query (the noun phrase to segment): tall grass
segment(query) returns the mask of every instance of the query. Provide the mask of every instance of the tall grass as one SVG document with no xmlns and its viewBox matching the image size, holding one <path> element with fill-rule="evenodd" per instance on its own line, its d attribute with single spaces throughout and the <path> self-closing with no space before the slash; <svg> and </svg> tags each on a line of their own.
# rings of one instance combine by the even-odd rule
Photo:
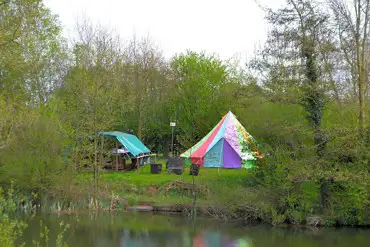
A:
<svg viewBox="0 0 370 247">
<path fill-rule="evenodd" d="M 3 247 L 26 246 L 24 245 L 26 244 L 20 241 L 24 230 L 28 227 L 28 222 L 24 220 L 19 219 L 16 214 L 17 209 L 17 201 L 14 199 L 18 197 L 14 194 L 13 185 L 11 187 L 5 192 L 1 186 L 0 189 L 0 246 Z M 38 247 L 45 246 L 49 246 L 50 241 L 49 236 L 49 229 L 40 222 L 41 226 L 40 229 L 40 240 L 34 240 L 33 245 Z M 58 236 L 55 243 L 57 247 L 68 247 L 64 237 L 70 225 L 64 225 L 62 221 L 60 225 L 61 227 Z"/>
</svg>

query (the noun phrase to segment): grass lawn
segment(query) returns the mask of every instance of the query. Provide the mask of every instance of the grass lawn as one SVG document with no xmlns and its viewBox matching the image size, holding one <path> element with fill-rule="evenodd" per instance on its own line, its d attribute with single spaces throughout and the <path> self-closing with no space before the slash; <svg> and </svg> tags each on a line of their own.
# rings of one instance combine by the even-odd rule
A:
<svg viewBox="0 0 370 247">
<path fill-rule="evenodd" d="M 146 165 L 141 167 L 139 171 L 121 172 L 110 171 L 108 172 L 104 172 L 102 176 L 105 181 L 114 183 L 121 182 L 133 184 L 140 187 L 157 186 L 162 186 L 176 180 L 186 181 L 191 182 L 193 177 L 189 174 L 190 170 L 187 166 L 183 174 L 179 175 L 173 174 L 169 174 L 164 170 L 159 174 L 150 174 L 150 165 Z M 232 184 L 240 182 L 248 176 L 246 170 L 240 169 L 221 169 L 219 170 L 215 168 L 201 168 L 198 176 L 195 177 L 196 182 L 199 183 L 219 182 L 223 183 L 228 182 L 232 183 Z"/>
<path fill-rule="evenodd" d="M 128 197 L 135 198 L 136 201 L 170 202 L 190 202 L 193 198 L 189 195 L 185 195 L 181 192 L 175 193 L 164 192 L 163 188 L 164 188 L 173 181 L 179 181 L 192 182 L 193 177 L 189 173 L 190 169 L 186 166 L 184 173 L 180 175 L 172 174 L 168 174 L 165 170 L 165 160 L 157 160 L 157 163 L 163 164 L 162 173 L 158 174 L 150 174 L 150 165 L 146 165 L 142 167 L 137 171 L 122 172 L 112 171 L 102 171 L 100 179 L 100 183 L 110 188 L 117 194 L 123 197 Z M 194 177 L 196 185 L 206 185 L 209 189 L 215 193 L 222 190 L 227 193 L 227 191 L 236 187 L 242 187 L 247 181 L 249 172 L 244 169 L 228 169 L 206 168 L 200 167 L 199 175 Z M 89 172 L 79 174 L 78 181 L 79 185 L 83 184 L 92 183 L 93 174 Z M 155 194 L 147 192 L 150 187 L 154 187 L 158 190 Z"/>
</svg>

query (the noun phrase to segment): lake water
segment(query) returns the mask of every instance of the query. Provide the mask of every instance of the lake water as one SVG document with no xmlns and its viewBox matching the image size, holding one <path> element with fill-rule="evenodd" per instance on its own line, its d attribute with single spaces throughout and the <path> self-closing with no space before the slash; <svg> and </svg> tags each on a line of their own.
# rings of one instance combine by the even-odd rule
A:
<svg viewBox="0 0 370 247">
<path fill-rule="evenodd" d="M 60 222 L 68 223 L 70 227 L 65 235 L 70 247 L 82 247 L 86 246 L 99 247 L 225 247 L 306 247 L 370 247 L 370 230 L 350 228 L 331 229 L 325 228 L 300 228 L 296 227 L 274 228 L 265 225 L 251 226 L 244 226 L 234 223 L 228 223 L 207 219 L 197 218 L 195 222 L 186 217 L 162 215 L 154 215 L 150 213 L 102 213 L 98 214 L 60 215 L 38 215 L 33 218 L 24 233 L 22 241 L 26 242 L 26 246 L 32 246 L 32 239 L 37 240 L 40 235 L 40 219 L 50 230 L 49 236 L 50 242 L 49 246 L 55 246 L 57 235 L 60 230 Z"/>
</svg>

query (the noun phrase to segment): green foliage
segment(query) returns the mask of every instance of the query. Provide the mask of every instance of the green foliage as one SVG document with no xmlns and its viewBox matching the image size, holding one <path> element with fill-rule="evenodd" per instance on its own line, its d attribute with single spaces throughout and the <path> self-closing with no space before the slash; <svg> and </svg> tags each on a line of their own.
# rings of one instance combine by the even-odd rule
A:
<svg viewBox="0 0 370 247">
<path fill-rule="evenodd" d="M 63 173 L 64 166 L 62 156 L 62 148 L 65 143 L 59 128 L 59 123 L 54 119 L 48 119 L 36 114 L 28 115 L 28 120 L 22 120 L 22 122 L 13 134 L 13 140 L 7 147 L 0 150 L 0 174 L 2 174 L 0 181 L 4 184 L 9 184 L 11 179 L 13 179 L 18 189 L 31 192 L 31 191 L 38 192 L 44 191 L 49 188 L 54 184 L 56 177 Z"/>
<path fill-rule="evenodd" d="M 49 238 L 50 230 L 46 225 L 44 225 L 42 220 L 40 220 L 40 228 L 39 239 L 37 240 L 32 240 L 32 242 L 33 246 L 38 247 L 45 247 L 49 246 L 50 240 Z M 64 236 L 70 227 L 70 225 L 68 224 L 64 224 L 63 220 L 59 224 L 59 229 L 55 244 L 56 247 L 68 247 L 68 245 L 64 240 Z"/>
<path fill-rule="evenodd" d="M 330 193 L 330 218 L 336 220 L 336 223 L 343 225 L 359 225 L 368 224 L 369 217 L 368 212 L 368 208 L 370 204 L 369 195 L 369 189 L 368 184 L 364 186 L 353 183 L 345 182 L 337 182 L 331 184 L 329 189 Z"/>
<path fill-rule="evenodd" d="M 15 244 L 17 240 L 21 235 L 22 237 L 22 233 L 25 228 L 25 224 L 17 220 L 13 220 L 9 218 L 9 216 L 5 215 L 7 216 L 2 216 L 0 220 L 0 226 L 2 230 L 1 229 L 0 235 L 0 239 L 2 246 L 7 247 L 11 247 L 16 246 Z M 24 246 L 24 243 L 23 245 L 20 246 Z"/>
<path fill-rule="evenodd" d="M 0 187 L 0 240 L 1 246 L 8 247 L 21 246 L 25 246 L 25 243 L 20 242 L 23 232 L 28 226 L 27 222 L 25 220 L 21 220 L 14 214 L 17 209 L 17 202 L 15 199 L 17 195 L 15 193 L 13 189 L 13 182 L 9 188 L 5 193 L 2 187 Z M 50 231 L 46 225 L 43 225 L 43 221 L 40 221 L 40 227 L 39 240 L 33 240 L 32 242 L 34 246 L 49 246 L 50 241 L 49 237 Z M 61 222 L 56 241 L 56 246 L 61 247 L 69 247 L 65 239 L 65 235 L 70 226 Z"/>
<path fill-rule="evenodd" d="M 7 247 L 11 247 L 15 246 L 16 241 L 21 235 L 26 226 L 26 224 L 21 221 L 10 218 L 10 214 L 14 213 L 16 209 L 16 203 L 13 199 L 14 194 L 13 193 L 13 189 L 12 185 L 6 194 L 1 186 L 0 189 L 0 230 L 1 228 L 0 235 L 0 240 L 1 246 Z"/>
<path fill-rule="evenodd" d="M 65 224 L 62 222 L 64 221 L 60 222 L 60 231 L 57 238 L 56 243 L 56 247 L 68 247 L 68 245 L 64 240 L 63 242 L 64 235 L 66 232 L 70 227 L 70 225 L 69 224 Z"/>
<path fill-rule="evenodd" d="M 219 121 L 220 117 L 228 112 L 231 106 L 226 97 L 224 97 L 223 90 L 225 86 L 233 81 L 232 75 L 228 73 L 229 65 L 215 56 L 202 53 L 199 54 L 194 52 L 188 51 L 187 53 L 178 55 L 171 60 L 171 67 L 176 78 L 178 80 L 176 92 L 173 97 L 173 113 L 178 123 L 180 134 L 178 141 L 182 146 L 187 147 L 193 144 L 194 140 L 198 140 L 208 132 L 215 122 Z"/>
<path fill-rule="evenodd" d="M 49 230 L 47 226 L 43 226 L 43 222 L 41 220 L 40 222 L 40 228 L 41 230 L 39 236 L 40 240 L 38 241 L 34 240 L 32 241 L 34 246 L 38 247 L 45 246 L 45 247 L 49 246 Z M 42 245 L 40 242 L 40 241 L 44 243 Z"/>
</svg>

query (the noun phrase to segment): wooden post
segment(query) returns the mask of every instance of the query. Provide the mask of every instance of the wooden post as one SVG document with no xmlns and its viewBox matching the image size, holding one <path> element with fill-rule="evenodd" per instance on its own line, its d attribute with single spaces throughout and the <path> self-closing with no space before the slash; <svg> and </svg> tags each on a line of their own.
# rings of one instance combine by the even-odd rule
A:
<svg viewBox="0 0 370 247">
<path fill-rule="evenodd" d="M 123 170 L 124 170 L 126 166 L 126 161 L 125 157 L 122 157 L 122 167 L 121 165 L 122 169 Z"/>
<path fill-rule="evenodd" d="M 100 166 L 104 165 L 103 164 L 103 160 L 104 156 L 103 158 L 104 143 L 104 137 L 105 136 L 101 135 L 101 141 L 100 156 Z"/>
<path fill-rule="evenodd" d="M 118 172 L 118 143 L 116 140 L 116 169 Z"/>
</svg>

